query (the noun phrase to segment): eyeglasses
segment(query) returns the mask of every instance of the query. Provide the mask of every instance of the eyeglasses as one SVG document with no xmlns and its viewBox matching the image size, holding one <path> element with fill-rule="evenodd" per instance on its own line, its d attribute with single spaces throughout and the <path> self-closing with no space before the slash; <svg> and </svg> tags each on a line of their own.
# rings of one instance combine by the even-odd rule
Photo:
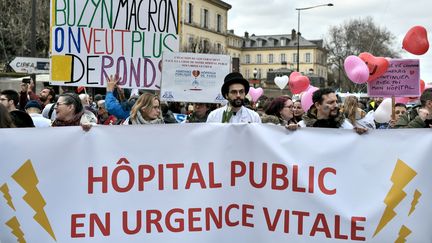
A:
<svg viewBox="0 0 432 243">
<path fill-rule="evenodd" d="M 60 105 L 69 105 L 65 103 L 61 103 L 57 102 L 58 103 L 55 103 L 54 107 L 58 107 Z"/>
</svg>

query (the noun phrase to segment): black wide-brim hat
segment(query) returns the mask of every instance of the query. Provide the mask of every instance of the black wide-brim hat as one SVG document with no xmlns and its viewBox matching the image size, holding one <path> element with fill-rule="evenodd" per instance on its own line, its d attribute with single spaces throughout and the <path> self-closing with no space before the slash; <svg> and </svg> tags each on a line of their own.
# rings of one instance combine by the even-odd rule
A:
<svg viewBox="0 0 432 243">
<path fill-rule="evenodd" d="M 232 72 L 234 73 L 229 73 L 224 79 L 224 83 L 221 88 L 221 92 L 224 98 L 229 91 L 229 86 L 232 84 L 241 84 L 244 86 L 245 90 L 245 95 L 247 95 L 249 91 L 250 86 L 248 81 L 239 73 L 237 72 Z"/>
</svg>

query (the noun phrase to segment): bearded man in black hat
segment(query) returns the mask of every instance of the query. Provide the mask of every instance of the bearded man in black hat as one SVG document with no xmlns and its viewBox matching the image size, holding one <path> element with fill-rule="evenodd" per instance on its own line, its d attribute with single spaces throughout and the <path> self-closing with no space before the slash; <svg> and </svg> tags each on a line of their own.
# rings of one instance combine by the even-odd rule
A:
<svg viewBox="0 0 432 243">
<path fill-rule="evenodd" d="M 210 113 L 207 119 L 207 122 L 238 123 L 261 123 L 261 120 L 258 114 L 254 111 L 245 107 L 244 104 L 245 97 L 249 91 L 249 82 L 238 72 L 228 73 L 224 80 L 224 83 L 221 88 L 221 92 L 224 98 L 228 100 L 228 104 L 227 105 L 215 110 Z"/>
</svg>

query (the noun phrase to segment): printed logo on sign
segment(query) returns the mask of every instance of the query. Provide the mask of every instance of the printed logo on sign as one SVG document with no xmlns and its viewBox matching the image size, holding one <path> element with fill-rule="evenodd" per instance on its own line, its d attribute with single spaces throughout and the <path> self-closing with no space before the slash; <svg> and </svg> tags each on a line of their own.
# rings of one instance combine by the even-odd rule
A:
<svg viewBox="0 0 432 243">
<path fill-rule="evenodd" d="M 225 98 L 219 93 L 215 99 L 215 101 L 225 101 Z"/>
<path fill-rule="evenodd" d="M 417 189 L 413 192 L 409 198 L 405 199 L 408 193 L 404 191 L 405 187 L 417 176 L 417 172 L 402 160 L 398 159 L 394 170 L 391 177 L 392 186 L 386 196 L 384 200 L 385 208 L 379 223 L 377 226 L 373 236 L 374 237 L 380 233 L 398 214 L 398 212 L 395 208 L 401 203 L 405 200 L 411 200 L 411 206 L 408 214 L 408 218 L 414 212 L 419 201 L 422 195 L 422 193 Z M 407 237 L 413 232 L 405 225 L 401 225 L 396 242 L 405 242 Z"/>
<path fill-rule="evenodd" d="M 172 99 L 170 100 L 174 99 L 174 97 L 172 93 L 172 91 L 167 91 L 163 94 L 162 98 L 167 99 L 165 100 L 169 100 Z"/>
<path fill-rule="evenodd" d="M 48 216 L 45 211 L 46 201 L 38 188 L 39 180 L 32 164 L 31 160 L 27 160 L 11 177 L 24 191 L 24 196 L 22 197 L 29 207 L 31 207 L 35 213 L 33 218 L 36 224 L 42 227 L 51 237 L 56 242 L 56 237 L 50 223 Z M 21 227 L 19 220 L 15 215 L 4 224 L 9 228 L 12 235 L 16 238 L 18 242 L 26 242 L 24 233 Z M 12 197 L 9 190 L 9 186 L 6 182 L 0 185 L 0 190 L 7 205 L 14 213 L 17 211 L 14 205 L 14 201 L 20 200 L 20 199 Z"/>
</svg>

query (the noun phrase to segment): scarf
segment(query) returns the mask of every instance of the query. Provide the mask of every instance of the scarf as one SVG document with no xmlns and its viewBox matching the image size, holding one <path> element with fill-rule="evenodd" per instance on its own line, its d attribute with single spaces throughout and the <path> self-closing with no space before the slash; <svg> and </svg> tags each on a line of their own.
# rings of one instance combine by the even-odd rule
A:
<svg viewBox="0 0 432 243">
<path fill-rule="evenodd" d="M 158 124 L 164 124 L 163 120 L 159 118 L 149 121 L 145 120 L 142 116 L 141 112 L 137 112 L 136 116 L 133 120 L 131 117 L 130 120 L 131 124 L 135 125 L 139 125 Z"/>
<path fill-rule="evenodd" d="M 52 124 L 53 128 L 55 126 L 79 126 L 80 124 L 81 118 L 84 113 L 83 110 L 82 112 L 75 114 L 73 118 L 72 119 L 67 121 L 63 121 L 56 119 Z"/>
</svg>

